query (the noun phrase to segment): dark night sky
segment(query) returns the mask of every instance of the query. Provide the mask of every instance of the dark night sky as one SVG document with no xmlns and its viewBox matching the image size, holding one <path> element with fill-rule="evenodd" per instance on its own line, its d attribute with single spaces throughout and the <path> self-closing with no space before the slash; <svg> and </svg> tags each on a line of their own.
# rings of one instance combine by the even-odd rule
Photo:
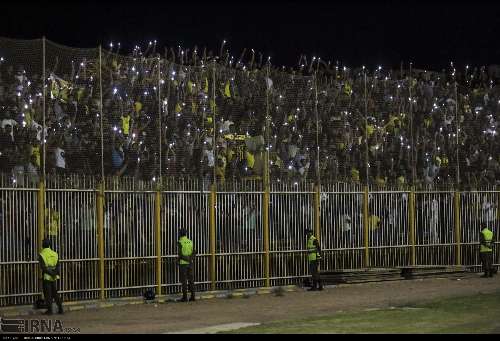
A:
<svg viewBox="0 0 500 341">
<path fill-rule="evenodd" d="M 355 67 L 362 64 L 371 65 L 399 66 L 400 61 L 411 61 L 419 68 L 440 69 L 452 60 L 459 64 L 491 64 L 500 63 L 500 4 L 481 1 L 459 2 L 432 2 L 360 1 L 346 0 L 338 3 L 316 2 L 309 0 L 286 2 L 259 1 L 231 2 L 223 1 L 216 2 L 202 1 L 150 2 L 143 0 L 132 2 L 92 2 L 78 3 L 43 1 L 31 3 L 12 2 L 7 4 L 3 3 L 0 15 L 0 36 L 19 38 L 37 38 L 43 35 L 56 42 L 77 47 L 92 47 L 101 43 L 106 47 L 111 40 L 131 46 L 157 38 L 160 45 L 206 46 L 217 51 L 222 40 L 226 39 L 231 52 L 238 56 L 244 47 L 251 48 L 272 56 L 275 64 L 295 65 L 301 52 L 319 56 L 323 59 L 339 60 Z"/>
</svg>

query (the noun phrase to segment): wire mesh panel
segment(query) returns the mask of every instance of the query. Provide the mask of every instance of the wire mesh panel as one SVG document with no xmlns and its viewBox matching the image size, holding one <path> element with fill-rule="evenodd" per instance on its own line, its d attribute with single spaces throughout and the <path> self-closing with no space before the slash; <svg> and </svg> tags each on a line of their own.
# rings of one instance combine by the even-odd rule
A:
<svg viewBox="0 0 500 341">
<path fill-rule="evenodd" d="M 368 232 L 370 260 L 370 266 L 387 268 L 392 267 L 410 265 L 409 229 L 408 212 L 409 192 L 388 191 L 386 192 L 370 192 L 368 200 Z"/>
<path fill-rule="evenodd" d="M 61 269 L 59 285 L 59 291 L 65 301 L 92 299 L 98 298 L 99 292 L 98 251 L 96 217 L 96 194 L 94 189 L 56 189 L 46 189 L 46 193 L 44 219 L 45 223 L 45 237 L 50 239 L 52 243 L 52 249 L 58 252 L 61 265 Z"/>
<path fill-rule="evenodd" d="M 27 190 L 12 190 L 0 189 L 0 240 L 1 244 L 0 251 L 0 306 L 19 304 L 32 304 L 39 294 L 41 289 L 41 279 L 38 262 L 37 235 L 37 191 Z"/>
<path fill-rule="evenodd" d="M 293 184 L 280 184 L 274 183 L 271 188 L 270 201 L 270 269 L 271 285 L 278 285 L 296 283 L 302 277 L 307 276 L 308 270 L 306 247 L 307 240 L 306 235 L 306 229 L 314 229 L 314 212 L 313 199 L 314 193 L 311 187 L 309 192 L 299 191 L 293 191 L 298 188 Z"/>
<path fill-rule="evenodd" d="M 216 258 L 217 288 L 257 287 L 263 286 L 263 244 L 262 213 L 262 192 L 256 191 L 255 185 L 249 185 L 248 192 L 228 191 L 221 190 L 217 192 L 216 207 Z"/>
<path fill-rule="evenodd" d="M 187 231 L 187 235 L 193 242 L 193 246 L 196 251 L 196 256 L 193 262 L 193 275 L 196 291 L 206 290 L 210 287 L 209 266 L 210 251 L 209 226 L 209 193 L 202 183 L 197 181 L 175 181 L 167 184 L 169 191 L 162 193 L 161 223 L 162 249 L 162 281 L 167 293 L 174 293 L 181 292 L 178 265 L 178 251 L 179 229 L 184 227 Z"/>
<path fill-rule="evenodd" d="M 363 194 L 361 186 L 358 186 L 345 183 L 336 183 L 322 185 L 321 197 L 320 225 L 322 254 L 321 270 L 328 271 L 340 269 L 358 269 L 363 268 L 364 242 L 363 225 Z"/>
<path fill-rule="evenodd" d="M 479 242 L 480 232 L 484 227 L 488 227 L 493 232 L 495 248 L 493 248 L 494 256 L 494 265 L 499 263 L 498 237 L 500 220 L 499 214 L 500 194 L 498 191 L 491 190 L 489 191 L 482 191 L 461 193 L 460 205 L 461 233 L 461 264 L 466 265 L 478 266 L 482 263 L 479 258 Z"/>
<path fill-rule="evenodd" d="M 43 44 L 41 39 L 24 41 L 0 38 L 0 171 L 5 177 L 3 184 L 8 187 L 37 187 L 43 166 L 43 79 Z"/>
<path fill-rule="evenodd" d="M 154 222 L 155 196 L 154 192 L 105 191 L 104 226 L 105 264 L 105 287 L 108 292 L 109 297 L 126 296 L 141 296 L 146 288 L 155 286 L 156 281 L 155 266 L 156 257 L 155 242 L 155 226 Z"/>
<path fill-rule="evenodd" d="M 456 264 L 456 245 L 454 207 L 454 192 L 415 192 L 415 213 L 416 247 L 416 263 L 419 265 L 449 265 Z"/>
</svg>

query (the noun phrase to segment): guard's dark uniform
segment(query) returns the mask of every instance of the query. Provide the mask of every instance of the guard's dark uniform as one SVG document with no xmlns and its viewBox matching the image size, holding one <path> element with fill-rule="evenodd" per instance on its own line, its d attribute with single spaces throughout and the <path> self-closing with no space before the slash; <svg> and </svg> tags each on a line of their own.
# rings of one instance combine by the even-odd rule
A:
<svg viewBox="0 0 500 341">
<path fill-rule="evenodd" d="M 493 251 L 492 246 L 493 242 L 493 232 L 486 227 L 481 231 L 480 240 L 480 257 L 483 267 L 484 274 L 483 277 L 493 277 L 493 267 L 492 263 L 493 259 Z"/>
<path fill-rule="evenodd" d="M 185 229 L 181 229 L 178 244 L 179 269 L 180 275 L 180 280 L 182 284 L 182 290 L 183 296 L 181 301 L 187 301 L 187 290 L 189 285 L 189 290 L 191 294 L 190 301 L 195 301 L 195 296 L 193 276 L 192 269 L 192 261 L 195 255 L 195 251 L 193 247 L 193 242 L 187 238 Z"/>
<path fill-rule="evenodd" d="M 312 291 L 319 290 L 323 290 L 323 288 L 320 277 L 319 270 L 319 262 L 321 259 L 321 250 L 318 239 L 313 235 L 311 230 L 308 230 L 307 233 L 308 239 L 307 246 L 309 269 L 309 271 L 312 277 L 312 287 L 308 290 Z"/>
<path fill-rule="evenodd" d="M 54 299 L 58 307 L 58 313 L 62 315 L 63 311 L 62 302 L 57 290 L 56 282 L 60 277 L 60 267 L 58 259 L 58 253 L 50 249 L 50 240 L 45 239 L 42 244 L 43 249 L 40 253 L 38 258 L 40 266 L 42 270 L 43 280 L 43 290 L 47 307 L 46 314 L 52 314 L 52 303 Z"/>
</svg>

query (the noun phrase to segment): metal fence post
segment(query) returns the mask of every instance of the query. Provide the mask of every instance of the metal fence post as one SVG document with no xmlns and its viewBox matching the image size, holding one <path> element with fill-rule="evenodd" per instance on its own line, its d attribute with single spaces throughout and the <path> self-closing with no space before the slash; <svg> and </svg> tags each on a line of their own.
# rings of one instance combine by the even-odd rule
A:
<svg viewBox="0 0 500 341">
<path fill-rule="evenodd" d="M 104 187 L 102 181 L 98 186 L 96 194 L 97 214 L 97 223 L 98 243 L 99 265 L 99 274 L 100 296 L 101 300 L 105 299 L 104 263 L 104 208 Z"/>
<path fill-rule="evenodd" d="M 455 226 L 455 230 L 456 250 L 456 265 L 459 266 L 461 265 L 461 231 L 460 210 L 460 193 L 458 190 L 454 192 L 454 208 Z"/>
<path fill-rule="evenodd" d="M 364 186 L 363 207 L 363 215 L 364 237 L 364 261 L 365 267 L 370 267 L 369 256 L 369 221 L 368 202 L 368 198 L 369 194 L 368 190 L 368 186 Z"/>
<path fill-rule="evenodd" d="M 161 263 L 161 205 L 161 194 L 160 190 L 157 190 L 155 200 L 155 222 L 156 232 L 156 252 L 157 256 L 156 261 L 156 268 L 157 290 L 157 295 L 161 295 L 162 274 Z"/>
<path fill-rule="evenodd" d="M 409 206 L 408 210 L 409 214 L 409 224 L 410 232 L 409 237 L 410 235 L 411 255 L 411 265 L 414 266 L 416 265 L 416 250 L 415 243 L 416 245 L 415 222 L 415 193 L 414 188 L 412 185 L 409 200 Z"/>
<path fill-rule="evenodd" d="M 44 238 L 45 233 L 44 229 L 45 207 L 45 184 L 43 180 L 39 182 L 39 186 L 37 194 L 37 215 L 38 235 L 37 233 L 38 250 L 41 251 L 42 249 L 42 242 Z"/>
<path fill-rule="evenodd" d="M 43 94 L 42 101 L 43 105 L 42 118 L 42 140 L 43 148 L 42 152 L 43 156 L 42 159 L 43 165 L 42 174 L 42 178 L 45 182 L 46 170 L 46 137 L 47 139 L 46 132 L 46 87 L 45 85 L 47 80 L 46 73 L 46 39 L 43 35 L 42 42 L 42 48 L 43 50 L 42 54 L 43 62 L 42 69 L 43 67 L 42 74 L 43 79 L 42 84 L 42 90 Z"/>
<path fill-rule="evenodd" d="M 269 123 L 271 118 L 269 114 L 269 94 L 270 90 L 266 83 L 266 119 L 265 123 L 266 151 L 264 155 L 264 175 L 263 180 L 264 184 L 263 211 L 263 237 L 264 259 L 264 268 L 265 286 L 270 288 L 270 236 L 269 215 L 270 193 L 270 171 L 269 167 L 270 157 L 269 159 L 270 151 L 270 125 Z M 269 79 L 270 63 L 268 59 L 266 70 L 266 81 Z"/>
<path fill-rule="evenodd" d="M 216 289 L 216 231 L 215 222 L 216 224 L 215 217 L 216 193 L 215 184 L 212 184 L 210 194 L 210 260 L 209 265 L 210 263 L 210 269 L 211 289 L 214 290 Z"/>
<path fill-rule="evenodd" d="M 266 183 L 265 185 L 263 205 L 263 233 L 264 259 L 264 266 L 265 286 L 270 288 L 270 245 L 269 236 L 270 232 L 269 219 L 269 212 L 270 192 L 269 183 Z"/>
<path fill-rule="evenodd" d="M 315 209 L 314 213 L 315 235 L 319 242 L 321 241 L 320 226 L 320 203 L 321 205 L 320 198 L 320 186 L 316 184 L 315 188 L 315 192 L 314 197 L 315 195 L 314 204 L 314 209 Z"/>
</svg>

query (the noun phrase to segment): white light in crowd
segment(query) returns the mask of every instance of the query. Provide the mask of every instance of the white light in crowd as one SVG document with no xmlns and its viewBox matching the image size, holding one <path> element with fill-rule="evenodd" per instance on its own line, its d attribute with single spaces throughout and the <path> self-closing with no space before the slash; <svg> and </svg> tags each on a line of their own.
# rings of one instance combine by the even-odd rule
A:
<svg viewBox="0 0 500 341">
<path fill-rule="evenodd" d="M 2 57 L 0 57 L 0 62 L 3 62 L 4 60 L 4 58 Z"/>
<path fill-rule="evenodd" d="M 114 131 L 117 131 L 118 129 L 115 125 L 113 128 Z"/>
<path fill-rule="evenodd" d="M 25 109 L 28 109 L 28 105 L 26 103 L 24 106 Z"/>
<path fill-rule="evenodd" d="M 165 82 L 162 78 L 161 83 L 162 84 L 166 83 Z"/>
<path fill-rule="evenodd" d="M 381 70 L 383 68 L 380 66 L 378 66 L 378 70 Z"/>
<path fill-rule="evenodd" d="M 20 97 L 21 95 L 21 93 L 19 92 L 17 92 L 17 96 Z"/>
<path fill-rule="evenodd" d="M 31 84 L 31 82 L 29 80 L 27 83 L 27 86 L 30 86 Z"/>
<path fill-rule="evenodd" d="M 113 47 L 113 43 L 111 41 L 110 45 L 111 49 Z"/>
<path fill-rule="evenodd" d="M 154 176 L 152 180 L 155 181 L 156 181 L 156 178 Z"/>
<path fill-rule="evenodd" d="M 81 61 L 80 66 L 82 66 L 83 68 L 84 64 L 83 61 L 82 63 Z"/>
<path fill-rule="evenodd" d="M 153 42 L 149 41 L 149 45 L 152 45 L 152 43 Z"/>
<path fill-rule="evenodd" d="M 132 136 L 132 138 L 135 138 L 135 133 L 133 133 Z"/>
<path fill-rule="evenodd" d="M 132 69 L 132 71 L 136 72 L 135 71 L 135 66 L 133 66 Z"/>
<path fill-rule="evenodd" d="M 117 88 L 114 88 L 113 90 L 113 94 L 116 94 L 117 92 Z"/>
</svg>

